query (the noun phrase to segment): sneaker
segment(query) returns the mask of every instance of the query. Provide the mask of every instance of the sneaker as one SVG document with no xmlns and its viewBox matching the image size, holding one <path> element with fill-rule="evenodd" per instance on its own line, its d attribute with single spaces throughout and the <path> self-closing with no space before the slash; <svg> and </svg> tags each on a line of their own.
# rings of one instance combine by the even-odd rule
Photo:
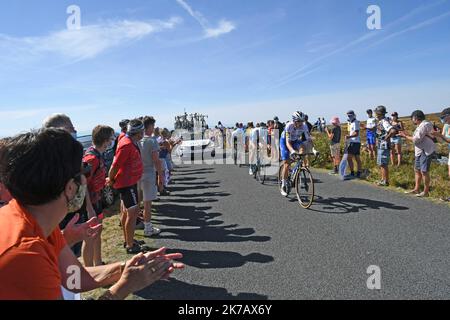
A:
<svg viewBox="0 0 450 320">
<path fill-rule="evenodd" d="M 312 152 L 315 157 L 318 157 L 320 154 L 320 152 L 314 148 L 313 147 Z"/>
<path fill-rule="evenodd" d="M 139 240 L 134 239 L 134 243 L 140 246 L 147 244 L 144 242 L 146 241 Z M 123 242 L 123 248 L 126 248 L 126 242 Z"/>
<path fill-rule="evenodd" d="M 290 192 L 290 188 L 288 184 L 285 184 L 284 186 L 283 184 L 280 190 L 281 194 L 283 197 L 287 197 L 288 196 Z"/>
<path fill-rule="evenodd" d="M 137 254 L 143 252 L 144 252 L 143 248 L 139 245 L 135 243 L 132 248 L 126 248 L 126 253 L 129 254 Z"/>
<path fill-rule="evenodd" d="M 361 173 L 359 170 L 356 174 L 356 178 L 360 179 L 361 177 Z"/>
<path fill-rule="evenodd" d="M 337 172 L 333 170 L 334 171 L 330 171 L 329 174 L 330 175 L 336 175 L 339 173 Z"/>
<path fill-rule="evenodd" d="M 162 196 L 170 196 L 170 192 L 166 189 L 165 189 L 159 193 L 161 197 Z"/>
<path fill-rule="evenodd" d="M 148 230 L 144 230 L 144 237 L 148 238 L 159 235 L 161 232 L 161 230 L 159 228 L 153 227 L 152 228 Z"/>
<path fill-rule="evenodd" d="M 389 183 L 387 181 L 383 180 L 379 181 L 377 183 L 378 186 L 383 187 L 388 187 L 389 185 Z"/>
<path fill-rule="evenodd" d="M 420 192 L 422 193 L 416 194 L 416 197 L 421 198 L 425 198 L 429 197 L 429 194 L 424 192 Z"/>
<path fill-rule="evenodd" d="M 405 191 L 404 194 L 411 194 L 418 195 L 419 193 L 419 192 L 415 190 L 410 190 L 412 191 Z"/>
</svg>

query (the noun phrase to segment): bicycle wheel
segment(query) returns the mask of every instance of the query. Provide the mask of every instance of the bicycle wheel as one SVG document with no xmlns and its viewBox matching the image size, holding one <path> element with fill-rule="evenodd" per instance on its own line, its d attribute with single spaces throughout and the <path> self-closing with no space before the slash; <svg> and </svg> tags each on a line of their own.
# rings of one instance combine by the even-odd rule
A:
<svg viewBox="0 0 450 320">
<path fill-rule="evenodd" d="M 314 200 L 314 182 L 312 174 L 308 168 L 303 167 L 298 170 L 294 179 L 297 198 L 299 202 L 300 206 L 306 209 L 310 208 Z"/>
</svg>

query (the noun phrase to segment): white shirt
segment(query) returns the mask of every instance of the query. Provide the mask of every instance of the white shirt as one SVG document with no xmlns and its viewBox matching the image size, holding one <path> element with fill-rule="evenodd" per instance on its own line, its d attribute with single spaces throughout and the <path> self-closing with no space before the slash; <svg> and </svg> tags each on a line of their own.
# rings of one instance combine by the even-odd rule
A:
<svg viewBox="0 0 450 320">
<path fill-rule="evenodd" d="M 233 142 L 236 137 L 237 139 L 237 143 L 240 144 L 244 144 L 245 142 L 244 137 L 245 139 L 245 131 L 243 129 L 239 128 L 238 128 L 232 132 L 232 140 Z"/>
<path fill-rule="evenodd" d="M 354 134 L 357 130 L 358 131 L 358 135 L 349 139 L 349 142 L 355 143 L 359 143 L 361 142 L 359 133 L 360 129 L 360 123 L 358 120 L 352 121 L 354 122 L 349 123 L 349 126 L 350 136 Z"/>
<path fill-rule="evenodd" d="M 253 143 L 257 143 L 257 141 L 259 133 L 259 128 L 255 128 L 251 130 L 250 135 L 250 141 Z"/>
<path fill-rule="evenodd" d="M 433 124 L 428 121 L 423 121 L 416 129 L 413 136 L 413 140 L 415 147 L 415 156 L 420 156 L 424 152 L 428 156 L 436 152 L 436 146 L 434 142 L 431 137 L 431 133 L 434 131 Z"/>
<path fill-rule="evenodd" d="M 369 118 L 367 120 L 366 128 L 369 129 L 374 129 L 376 126 L 376 119 L 373 117 Z"/>
<path fill-rule="evenodd" d="M 268 131 L 266 128 L 260 128 L 259 130 L 260 140 L 259 138 L 260 142 L 261 143 L 267 143 Z"/>
</svg>

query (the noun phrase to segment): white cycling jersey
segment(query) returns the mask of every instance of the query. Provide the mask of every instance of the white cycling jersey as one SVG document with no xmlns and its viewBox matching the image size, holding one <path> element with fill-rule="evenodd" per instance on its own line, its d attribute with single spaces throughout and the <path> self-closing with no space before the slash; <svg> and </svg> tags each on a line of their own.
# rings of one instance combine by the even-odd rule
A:
<svg viewBox="0 0 450 320">
<path fill-rule="evenodd" d="M 291 141 L 298 141 L 303 139 L 301 138 L 305 138 L 306 140 L 310 140 L 311 138 L 308 128 L 306 124 L 304 124 L 298 128 L 296 128 L 294 123 L 290 122 L 286 127 L 284 131 L 285 139 Z"/>
</svg>

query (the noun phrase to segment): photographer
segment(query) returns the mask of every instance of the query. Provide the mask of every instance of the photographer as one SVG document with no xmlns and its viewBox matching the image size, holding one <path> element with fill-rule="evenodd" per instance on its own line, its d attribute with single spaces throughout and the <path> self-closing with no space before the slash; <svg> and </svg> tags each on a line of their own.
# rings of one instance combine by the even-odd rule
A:
<svg viewBox="0 0 450 320">
<path fill-rule="evenodd" d="M 394 167 L 394 165 L 400 166 L 402 162 L 402 146 L 403 140 L 401 136 L 397 135 L 396 135 L 391 138 L 392 147 L 391 150 L 391 163 Z M 394 128 L 399 132 L 404 130 L 404 125 L 402 121 L 400 120 L 397 112 L 393 112 L 391 115 L 392 118 L 391 123 Z M 397 154 L 397 163 L 395 163 L 395 154 Z"/>
<path fill-rule="evenodd" d="M 377 147 L 377 165 L 380 167 L 381 179 L 377 184 L 384 187 L 389 186 L 389 161 L 391 145 L 391 137 L 395 136 L 398 132 L 387 119 L 386 116 L 387 112 L 385 106 L 378 106 L 375 110 L 375 114 L 377 121 L 376 131 Z"/>
</svg>

